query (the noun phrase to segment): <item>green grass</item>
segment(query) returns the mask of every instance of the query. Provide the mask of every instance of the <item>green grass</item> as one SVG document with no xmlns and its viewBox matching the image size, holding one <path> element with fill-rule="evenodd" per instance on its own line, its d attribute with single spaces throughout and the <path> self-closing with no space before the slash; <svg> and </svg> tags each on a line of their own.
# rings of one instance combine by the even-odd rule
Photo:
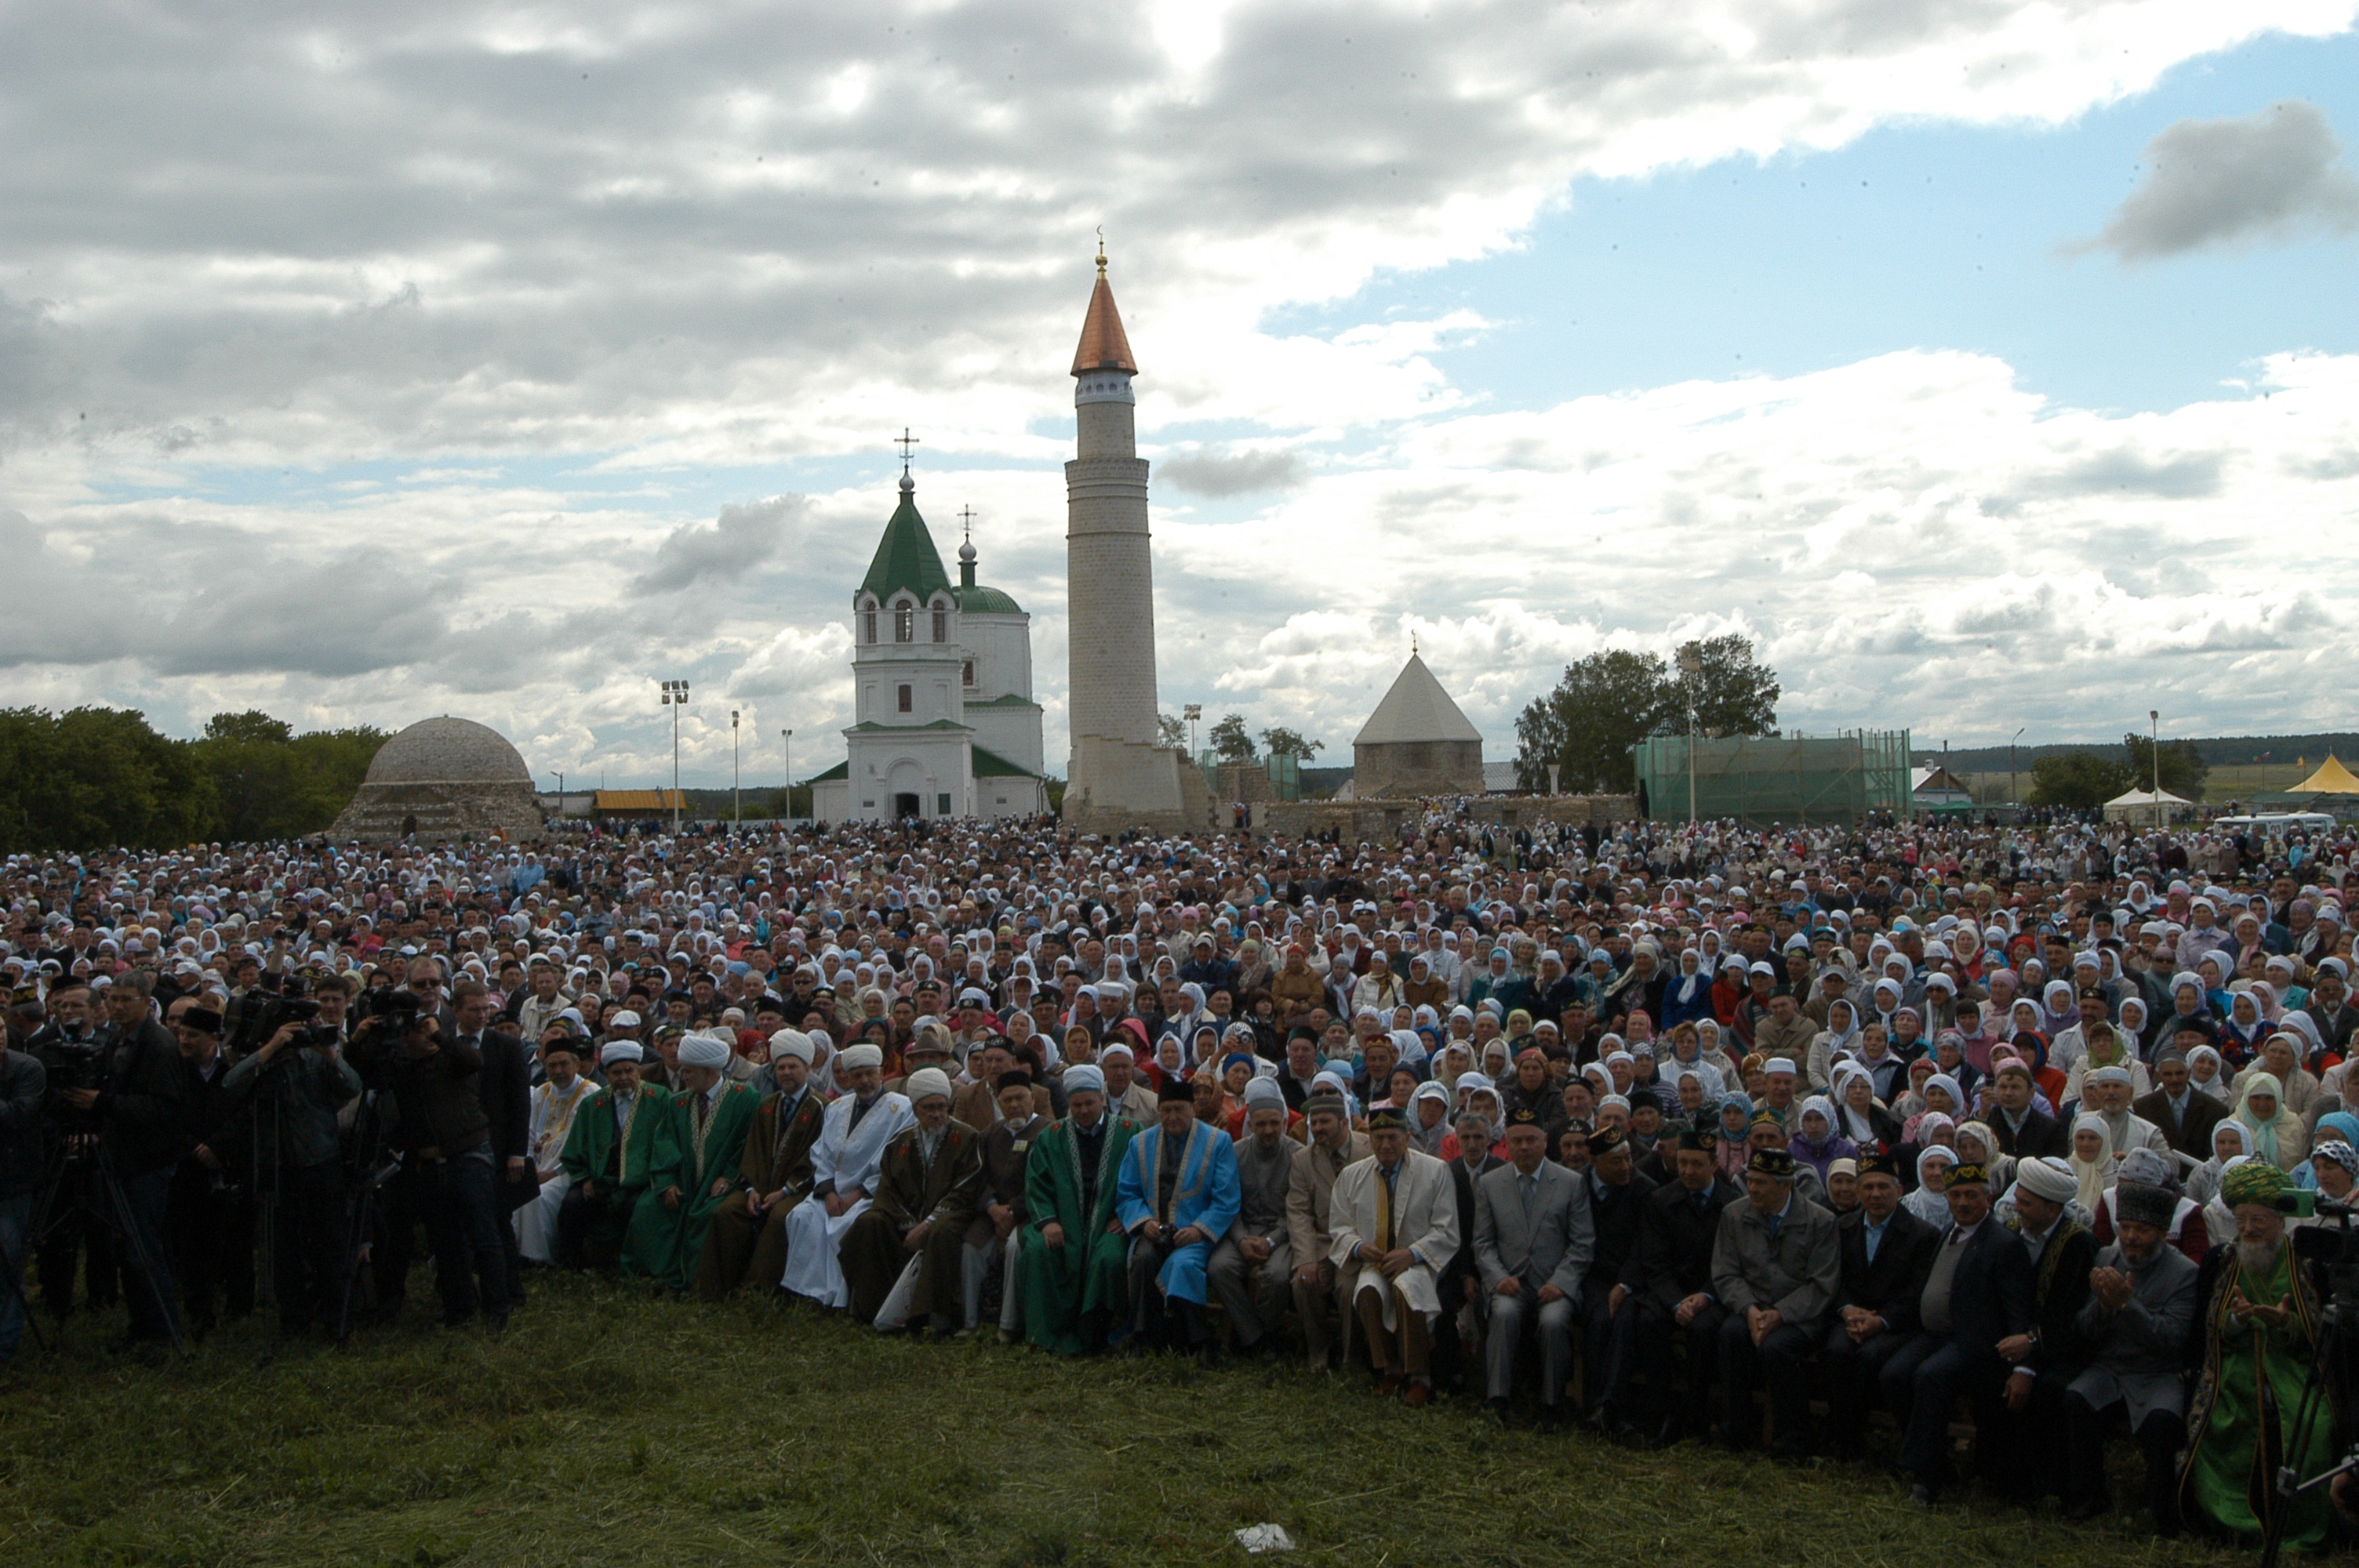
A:
<svg viewBox="0 0 2359 1568">
<path fill-rule="evenodd" d="M 1827 1465 L 1796 1473 L 1691 1446 L 1644 1455 L 1589 1439 L 1495 1432 L 1463 1400 L 1417 1411 L 1371 1399 L 1364 1379 L 1255 1365 L 1202 1375 L 1170 1360 L 1067 1362 L 973 1340 L 940 1346 L 885 1340 L 806 1309 L 693 1305 L 606 1283 L 544 1276 L 505 1341 L 440 1331 L 422 1300 L 401 1326 L 364 1335 L 351 1353 L 308 1348 L 257 1367 L 265 1339 L 253 1325 L 224 1328 L 190 1361 L 163 1366 L 105 1358 L 97 1349 L 114 1324 L 75 1319 L 60 1359 L 27 1351 L 0 1379 L 0 1563 L 223 1565 L 226 1564 L 923 1563 L 1038 1564 L 1245 1562 L 1230 1532 L 1264 1519 L 1285 1525 L 1302 1547 L 1291 1561 L 1355 1564 L 1613 1563 L 1833 1567 L 2245 1563 L 2247 1558 L 2150 1541 L 2127 1514 L 2090 1528 L 1977 1502 L 1923 1514 L 1873 1469 Z M 2132 1457 L 2117 1452 L 2125 1496 Z"/>
</svg>

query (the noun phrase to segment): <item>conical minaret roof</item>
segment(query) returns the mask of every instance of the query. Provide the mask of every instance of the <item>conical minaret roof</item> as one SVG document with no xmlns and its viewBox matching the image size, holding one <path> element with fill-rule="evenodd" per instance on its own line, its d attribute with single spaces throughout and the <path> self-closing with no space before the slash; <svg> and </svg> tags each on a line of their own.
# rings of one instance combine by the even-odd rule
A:
<svg viewBox="0 0 2359 1568">
<path fill-rule="evenodd" d="M 1106 274 L 1106 258 L 1102 248 L 1097 259 L 1098 274 L 1071 373 L 1076 378 L 1095 371 L 1119 371 L 1136 374 L 1137 371 Z"/>
<path fill-rule="evenodd" d="M 1407 742 L 1481 741 L 1481 735 L 1415 652 L 1353 741 L 1354 746 Z"/>
</svg>

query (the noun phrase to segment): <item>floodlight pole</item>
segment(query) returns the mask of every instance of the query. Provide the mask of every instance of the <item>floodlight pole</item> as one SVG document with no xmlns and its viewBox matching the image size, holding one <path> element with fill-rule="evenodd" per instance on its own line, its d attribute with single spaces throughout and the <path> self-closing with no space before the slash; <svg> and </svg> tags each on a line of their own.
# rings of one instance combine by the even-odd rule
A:
<svg viewBox="0 0 2359 1568">
<path fill-rule="evenodd" d="M 2010 743 L 2010 775 L 2009 804 L 2011 807 L 2016 805 L 2017 793 L 2017 745 L 2027 727 L 2019 728 Z"/>
<path fill-rule="evenodd" d="M 663 703 L 671 709 L 674 777 L 672 813 L 674 837 L 681 831 L 681 809 L 679 726 L 679 711 L 689 700 L 690 683 L 686 679 L 663 681 Z"/>
<path fill-rule="evenodd" d="M 2163 806 L 2159 785 L 2158 710 L 2150 710 L 2150 757 L 2156 827 L 2158 834 L 2163 827 Z"/>
<path fill-rule="evenodd" d="M 732 709 L 733 743 L 733 819 L 734 824 L 742 826 L 742 806 L 739 739 L 740 722 L 740 710 Z"/>
<path fill-rule="evenodd" d="M 1678 655 L 1687 705 L 1689 720 L 1687 755 L 1689 780 L 1689 824 L 1692 832 L 1697 821 L 1696 755 L 1695 752 L 1697 719 L 1695 682 L 1701 669 L 1701 658 L 1698 651 L 1683 648 Z"/>
<path fill-rule="evenodd" d="M 789 820 L 793 819 L 791 751 L 792 730 L 788 728 L 780 730 L 785 750 L 787 786 L 787 795 L 785 815 Z"/>
</svg>

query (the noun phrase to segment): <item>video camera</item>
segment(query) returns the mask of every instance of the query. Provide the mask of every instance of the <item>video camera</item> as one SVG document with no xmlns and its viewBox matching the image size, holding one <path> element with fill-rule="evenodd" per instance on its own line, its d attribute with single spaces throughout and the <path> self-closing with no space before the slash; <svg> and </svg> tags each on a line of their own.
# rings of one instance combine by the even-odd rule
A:
<svg viewBox="0 0 2359 1568">
<path fill-rule="evenodd" d="M 378 1022 L 397 1033 L 406 1031 L 421 1009 L 420 998 L 408 987 L 387 983 L 363 992 L 354 1004 L 353 1012 L 356 1022 Z"/>
<path fill-rule="evenodd" d="M 293 1039 L 299 1048 L 332 1043 L 337 1036 L 332 1026 L 313 1023 L 321 1009 L 316 1000 L 254 989 L 231 999 L 223 1011 L 223 1044 L 234 1057 L 254 1054 L 288 1022 L 307 1025 Z"/>
</svg>

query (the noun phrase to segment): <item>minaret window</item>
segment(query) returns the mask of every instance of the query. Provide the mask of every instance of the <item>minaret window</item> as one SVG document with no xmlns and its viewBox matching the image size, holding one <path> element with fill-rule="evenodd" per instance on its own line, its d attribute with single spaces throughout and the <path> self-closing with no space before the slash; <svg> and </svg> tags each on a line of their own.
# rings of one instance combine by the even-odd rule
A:
<svg viewBox="0 0 2359 1568">
<path fill-rule="evenodd" d="M 877 620 L 876 611 L 868 611 L 862 613 L 862 641 L 866 643 L 875 644 L 877 641 Z"/>
<path fill-rule="evenodd" d="M 936 643 L 947 643 L 949 632 L 949 613 L 945 609 L 937 608 L 932 612 L 932 641 Z"/>
<path fill-rule="evenodd" d="M 896 643 L 908 643 L 914 641 L 914 611 L 911 608 L 905 606 L 896 610 Z"/>
<path fill-rule="evenodd" d="M 913 687 L 908 685 L 902 685 L 897 687 L 897 710 L 901 713 L 910 713 L 913 709 Z"/>
<path fill-rule="evenodd" d="M 964 662 L 962 671 L 962 686 L 968 687 L 975 686 L 975 663 L 971 659 Z"/>
</svg>

